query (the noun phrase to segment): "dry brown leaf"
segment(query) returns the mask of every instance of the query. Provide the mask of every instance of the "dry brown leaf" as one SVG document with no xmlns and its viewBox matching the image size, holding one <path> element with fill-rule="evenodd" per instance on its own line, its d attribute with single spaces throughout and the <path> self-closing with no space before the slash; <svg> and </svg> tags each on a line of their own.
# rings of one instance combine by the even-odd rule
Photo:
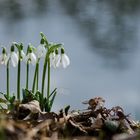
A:
<svg viewBox="0 0 140 140">
<path fill-rule="evenodd" d="M 134 134 L 134 131 L 131 127 L 127 120 L 124 119 L 120 121 L 121 125 L 121 130 L 122 128 L 123 132 L 125 132 L 129 134 Z"/>
<path fill-rule="evenodd" d="M 98 110 L 104 107 L 105 100 L 101 97 L 96 97 L 92 99 L 91 99 L 88 101 L 83 102 L 83 104 L 89 104 L 89 108 L 96 111 L 97 110 Z"/>
<path fill-rule="evenodd" d="M 32 101 L 25 104 L 21 104 L 19 105 L 17 113 L 18 119 L 23 120 L 33 120 L 38 118 L 38 115 L 41 111 L 39 104 L 39 102 L 35 100 Z"/>
<path fill-rule="evenodd" d="M 39 112 L 38 117 L 36 121 L 39 122 L 40 122 L 50 119 L 48 120 L 53 120 L 55 122 L 57 118 L 57 114 L 53 112 Z"/>
<path fill-rule="evenodd" d="M 41 112 L 40 105 L 39 107 L 39 102 L 36 100 L 34 100 L 25 104 L 21 104 L 20 103 L 19 108 L 22 108 L 26 110 L 27 109 L 28 109 L 33 113 L 37 113 Z"/>
</svg>

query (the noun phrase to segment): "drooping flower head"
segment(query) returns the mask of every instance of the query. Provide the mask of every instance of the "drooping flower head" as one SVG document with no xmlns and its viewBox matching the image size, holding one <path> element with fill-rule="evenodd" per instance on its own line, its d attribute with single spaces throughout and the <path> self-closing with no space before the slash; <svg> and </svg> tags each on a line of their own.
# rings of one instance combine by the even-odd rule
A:
<svg viewBox="0 0 140 140">
<path fill-rule="evenodd" d="M 33 53 L 33 50 L 31 45 L 28 45 L 27 54 L 25 57 L 25 62 L 30 64 L 31 63 L 33 65 L 35 65 L 37 61 L 36 55 Z"/>
<path fill-rule="evenodd" d="M 0 56 L 0 64 L 2 65 L 4 65 L 2 64 L 7 65 L 8 56 L 7 55 L 6 48 L 3 48 L 2 53 Z"/>
<path fill-rule="evenodd" d="M 54 63 L 56 55 L 54 51 L 52 51 L 49 56 L 50 60 L 50 66 L 54 66 Z"/>
<path fill-rule="evenodd" d="M 69 57 L 65 54 L 65 52 L 64 48 L 61 48 L 61 60 L 60 61 L 63 68 L 65 68 L 70 65 L 70 61 Z"/>
<path fill-rule="evenodd" d="M 52 61 L 52 66 L 55 68 L 59 67 L 60 59 L 60 55 L 58 51 L 58 49 L 56 49 L 54 55 L 54 57 Z M 51 62 L 51 61 L 50 60 L 50 62 Z"/>
<path fill-rule="evenodd" d="M 18 51 L 17 54 L 20 60 L 20 61 L 24 60 L 25 56 L 25 54 L 23 50 L 23 44 L 22 43 L 20 44 L 16 43 L 18 42 L 13 42 L 12 44 L 17 47 Z"/>
<path fill-rule="evenodd" d="M 20 59 L 21 61 L 24 60 L 25 56 L 25 54 L 23 50 L 23 44 L 21 42 L 20 47 Z"/>
<path fill-rule="evenodd" d="M 18 56 L 16 52 L 15 51 L 14 45 L 11 46 L 11 51 L 9 56 L 9 60 L 7 61 L 10 61 L 12 66 L 15 67 L 18 65 Z"/>
<path fill-rule="evenodd" d="M 56 67 L 60 67 L 63 66 L 61 67 L 66 68 L 69 64 L 70 66 L 70 61 L 69 57 L 65 54 L 65 52 L 64 48 L 61 48 L 61 55 L 58 55 L 58 58 L 56 58 Z"/>
</svg>

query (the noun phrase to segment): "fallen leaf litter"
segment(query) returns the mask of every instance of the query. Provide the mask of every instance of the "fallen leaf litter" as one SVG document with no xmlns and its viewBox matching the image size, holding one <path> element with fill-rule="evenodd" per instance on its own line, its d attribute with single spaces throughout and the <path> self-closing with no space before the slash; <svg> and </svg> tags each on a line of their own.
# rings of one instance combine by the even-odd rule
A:
<svg viewBox="0 0 140 140">
<path fill-rule="evenodd" d="M 39 102 L 35 100 L 22 104 L 17 104 L 13 111 L 9 112 L 8 110 L 2 111 L 0 113 L 0 138 L 7 140 L 40 140 L 55 139 L 53 140 L 69 138 L 74 139 L 80 139 L 84 138 L 88 136 L 88 139 L 95 137 L 95 139 L 112 140 L 128 140 L 128 139 L 132 140 L 138 137 L 138 131 L 140 127 L 140 123 L 130 118 L 130 114 L 125 114 L 123 109 L 119 106 L 114 107 L 109 109 L 104 106 L 105 100 L 101 97 L 96 97 L 84 102 L 83 103 L 88 105 L 87 110 L 81 111 L 69 111 L 70 106 L 60 110 L 58 114 L 54 112 L 42 112 L 39 105 Z"/>
</svg>

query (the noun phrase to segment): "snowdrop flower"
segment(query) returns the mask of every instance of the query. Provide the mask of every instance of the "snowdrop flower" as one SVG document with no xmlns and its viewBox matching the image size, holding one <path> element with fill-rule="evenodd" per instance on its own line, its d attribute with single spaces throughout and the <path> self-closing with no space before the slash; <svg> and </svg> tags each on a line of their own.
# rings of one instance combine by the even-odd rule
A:
<svg viewBox="0 0 140 140">
<path fill-rule="evenodd" d="M 28 63 L 32 63 L 30 64 L 35 65 L 37 61 L 36 55 L 34 54 L 31 47 L 30 46 L 27 52 L 27 55 L 25 57 L 25 62 Z"/>
<path fill-rule="evenodd" d="M 25 54 L 23 50 L 21 50 L 21 58 L 19 59 L 24 60 L 25 56 Z"/>
<path fill-rule="evenodd" d="M 42 45 L 39 45 L 36 49 L 36 54 L 37 58 L 45 57 L 46 53 L 46 49 L 45 49 L 44 45 L 40 44 Z"/>
<path fill-rule="evenodd" d="M 25 59 L 25 54 L 23 50 L 23 46 L 21 42 L 20 47 L 20 59 L 21 61 Z"/>
<path fill-rule="evenodd" d="M 6 54 L 6 50 L 7 49 L 3 48 L 2 53 L 0 56 L 0 64 L 2 65 L 4 65 L 2 64 L 7 65 L 7 64 L 8 60 L 7 62 L 8 58 L 7 53 Z"/>
<path fill-rule="evenodd" d="M 51 52 L 49 56 L 50 60 L 50 66 L 54 66 L 54 63 L 56 55 L 54 51 L 52 52 Z"/>
<path fill-rule="evenodd" d="M 11 52 L 9 56 L 8 55 L 9 59 L 8 62 L 10 60 L 12 66 L 15 67 L 18 65 L 18 56 L 16 52 L 14 50 L 14 46 L 12 44 L 11 48 Z"/>
<path fill-rule="evenodd" d="M 59 55 L 56 61 L 56 67 L 58 67 L 63 66 L 61 67 L 66 68 L 70 63 L 70 59 L 69 58 L 65 53 L 64 48 L 61 48 L 61 55 Z"/>
<path fill-rule="evenodd" d="M 25 54 L 23 50 L 23 47 L 22 42 L 19 46 L 17 42 L 12 42 L 12 43 L 15 47 L 17 44 L 18 48 L 17 46 L 18 50 L 20 50 L 17 52 L 17 54 L 21 61 L 24 60 L 25 56 Z M 19 55 L 19 51 L 20 51 L 20 57 Z"/>
<path fill-rule="evenodd" d="M 21 62 L 23 60 L 24 60 L 26 55 L 25 54 L 23 50 L 24 49 L 20 50 L 20 56 L 19 56 L 19 52 L 17 52 L 18 57 L 20 57 Z"/>
<path fill-rule="evenodd" d="M 55 50 L 54 59 L 51 60 L 51 56 L 50 59 L 50 64 L 55 68 L 59 67 L 60 59 L 60 54 L 58 53 L 58 49 Z"/>
</svg>

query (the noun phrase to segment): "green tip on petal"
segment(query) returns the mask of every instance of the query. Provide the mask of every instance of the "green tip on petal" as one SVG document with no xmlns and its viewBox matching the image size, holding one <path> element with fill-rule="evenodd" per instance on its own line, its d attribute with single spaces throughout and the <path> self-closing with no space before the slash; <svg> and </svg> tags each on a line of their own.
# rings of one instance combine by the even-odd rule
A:
<svg viewBox="0 0 140 140">
<path fill-rule="evenodd" d="M 55 54 L 58 54 L 58 49 L 56 49 L 55 52 Z"/>
<path fill-rule="evenodd" d="M 11 47 L 11 52 L 14 52 L 15 49 L 13 44 Z"/>
<path fill-rule="evenodd" d="M 32 48 L 30 46 L 28 52 L 31 53 L 32 53 Z"/>
<path fill-rule="evenodd" d="M 64 48 L 61 48 L 61 54 L 64 54 L 65 52 Z"/>
<path fill-rule="evenodd" d="M 6 48 L 3 48 L 2 53 L 2 54 L 6 54 Z"/>
</svg>

